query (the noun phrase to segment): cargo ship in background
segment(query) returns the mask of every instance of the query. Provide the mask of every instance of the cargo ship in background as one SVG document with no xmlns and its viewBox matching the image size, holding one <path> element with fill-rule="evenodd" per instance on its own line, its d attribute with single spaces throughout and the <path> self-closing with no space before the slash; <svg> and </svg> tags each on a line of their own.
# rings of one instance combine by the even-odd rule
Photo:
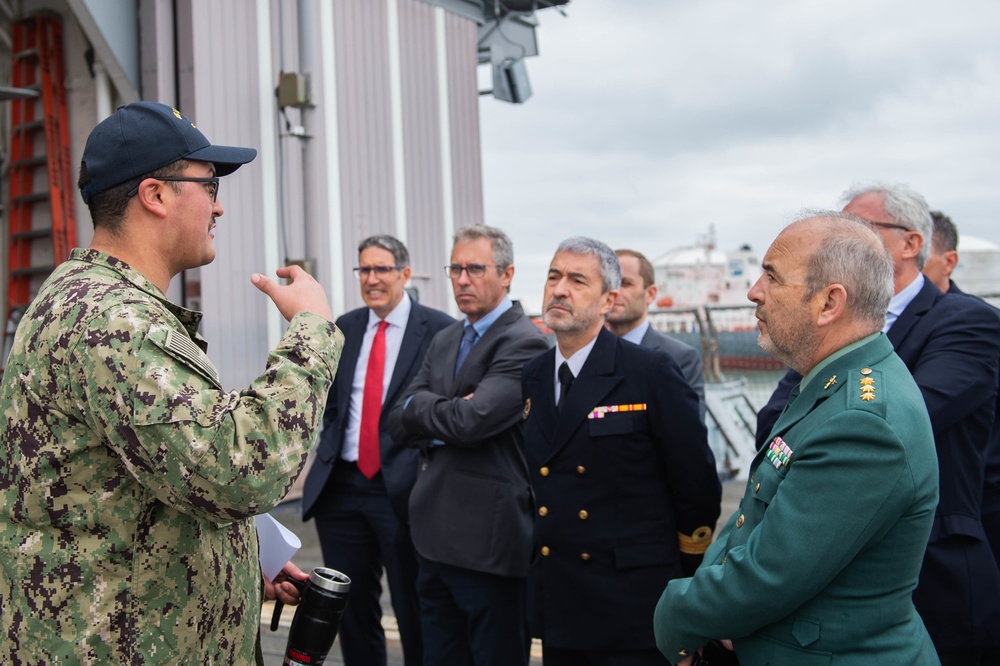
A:
<svg viewBox="0 0 1000 666">
<path fill-rule="evenodd" d="M 762 273 L 760 257 L 748 243 L 729 252 L 717 248 L 714 225 L 708 232 L 693 245 L 675 248 L 652 260 L 655 270 L 658 295 L 655 304 L 650 310 L 650 322 L 655 328 L 702 350 L 710 381 L 725 381 L 726 372 L 741 373 L 748 370 L 781 370 L 784 366 L 757 346 L 758 332 L 753 304 L 747 299 L 747 293 Z"/>
<path fill-rule="evenodd" d="M 782 369 L 783 365 L 761 350 L 757 344 L 758 331 L 753 305 L 747 298 L 747 293 L 762 273 L 760 258 L 748 243 L 730 251 L 717 249 L 714 226 L 708 232 L 693 245 L 675 248 L 653 260 L 658 296 L 654 307 L 650 309 L 651 324 L 657 329 L 702 349 L 707 366 L 713 365 L 719 381 L 727 371 L 764 370 Z M 963 236 L 959 243 L 959 262 L 951 277 L 966 293 L 981 297 L 995 305 L 1000 304 L 1000 245 L 972 236 Z"/>
<path fill-rule="evenodd" d="M 747 293 L 762 273 L 760 258 L 748 243 L 728 252 L 717 249 L 714 227 L 693 245 L 673 249 L 653 260 L 658 292 L 657 300 L 649 315 L 651 326 L 702 351 L 705 370 L 708 437 L 721 479 L 740 478 L 753 457 L 757 411 L 767 400 L 787 367 L 759 348 L 757 342 L 759 335 L 754 304 L 747 299 Z M 1000 306 L 1000 245 L 972 236 L 964 236 L 959 241 L 959 263 L 951 277 L 965 292 L 979 296 L 996 306 Z"/>
</svg>

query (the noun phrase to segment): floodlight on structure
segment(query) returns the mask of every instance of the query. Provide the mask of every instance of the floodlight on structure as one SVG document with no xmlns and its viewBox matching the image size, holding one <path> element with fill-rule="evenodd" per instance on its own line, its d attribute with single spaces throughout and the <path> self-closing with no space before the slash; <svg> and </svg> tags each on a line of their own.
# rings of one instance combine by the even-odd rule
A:
<svg viewBox="0 0 1000 666">
<path fill-rule="evenodd" d="M 496 99 L 513 103 L 523 103 L 533 95 L 525 64 L 523 59 L 509 59 L 493 65 L 493 95 Z"/>
</svg>

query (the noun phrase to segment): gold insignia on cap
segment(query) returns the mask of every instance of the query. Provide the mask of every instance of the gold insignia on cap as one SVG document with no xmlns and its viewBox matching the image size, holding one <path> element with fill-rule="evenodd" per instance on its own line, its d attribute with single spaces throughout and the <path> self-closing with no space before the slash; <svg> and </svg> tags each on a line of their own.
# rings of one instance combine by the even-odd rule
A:
<svg viewBox="0 0 1000 666">
<path fill-rule="evenodd" d="M 522 415 L 522 419 L 525 420 L 528 418 L 530 412 L 531 406 L 531 402 L 530 398 L 527 398 L 523 410 Z"/>
<path fill-rule="evenodd" d="M 871 368 L 864 368 L 860 371 L 862 375 L 869 375 L 873 372 Z"/>
<path fill-rule="evenodd" d="M 182 114 L 175 108 L 173 108 L 172 111 L 174 116 L 178 119 L 183 119 Z"/>
<path fill-rule="evenodd" d="M 836 375 L 834 375 L 826 382 L 824 386 L 824 390 L 828 389 L 831 385 L 836 384 Z"/>
</svg>

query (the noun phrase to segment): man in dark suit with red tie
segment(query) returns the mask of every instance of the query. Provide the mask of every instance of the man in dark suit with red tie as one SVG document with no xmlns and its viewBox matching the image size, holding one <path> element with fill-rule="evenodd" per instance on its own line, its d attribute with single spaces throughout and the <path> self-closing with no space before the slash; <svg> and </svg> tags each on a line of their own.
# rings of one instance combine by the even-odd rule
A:
<svg viewBox="0 0 1000 666">
<path fill-rule="evenodd" d="M 367 237 L 359 246 L 359 265 L 355 270 L 366 306 L 344 314 L 336 321 L 346 340 L 339 372 L 329 393 L 320 443 L 303 489 L 303 518 L 314 517 L 326 566 L 342 571 L 352 579 L 349 602 L 340 624 L 340 641 L 346 666 L 384 666 L 387 660 L 380 605 L 382 569 L 384 565 L 407 666 L 422 664 L 422 643 L 416 589 L 416 562 L 407 524 L 409 495 L 416 477 L 417 450 L 400 446 L 389 437 L 382 417 L 415 375 L 434 334 L 455 321 L 450 316 L 412 301 L 404 289 L 410 275 L 409 256 L 404 244 L 389 235 Z"/>
</svg>

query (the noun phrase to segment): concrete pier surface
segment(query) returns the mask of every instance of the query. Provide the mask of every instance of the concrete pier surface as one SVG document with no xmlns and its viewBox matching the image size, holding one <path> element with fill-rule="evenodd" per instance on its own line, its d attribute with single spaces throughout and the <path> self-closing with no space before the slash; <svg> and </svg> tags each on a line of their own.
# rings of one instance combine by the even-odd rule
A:
<svg viewBox="0 0 1000 666">
<path fill-rule="evenodd" d="M 322 554 L 313 521 L 302 522 L 298 501 L 289 501 L 272 510 L 271 515 L 297 535 L 302 543 L 302 547 L 292 560 L 306 572 L 317 566 L 323 566 Z M 287 607 L 282 611 L 281 624 L 276 632 L 270 632 L 270 624 L 273 612 L 273 603 L 267 602 L 262 610 L 261 638 L 265 664 L 269 666 L 281 666 L 287 643 L 288 632 L 295 608 Z M 383 579 L 383 595 L 382 599 L 383 621 L 387 642 L 388 666 L 404 666 L 401 644 L 389 598 L 388 587 Z M 719 525 L 723 524 L 737 508 L 745 487 L 746 479 L 735 479 L 723 485 L 723 499 Z M 324 665 L 343 665 L 339 644 L 335 643 Z M 531 666 L 541 665 L 541 644 L 537 640 L 532 643 Z"/>
</svg>

